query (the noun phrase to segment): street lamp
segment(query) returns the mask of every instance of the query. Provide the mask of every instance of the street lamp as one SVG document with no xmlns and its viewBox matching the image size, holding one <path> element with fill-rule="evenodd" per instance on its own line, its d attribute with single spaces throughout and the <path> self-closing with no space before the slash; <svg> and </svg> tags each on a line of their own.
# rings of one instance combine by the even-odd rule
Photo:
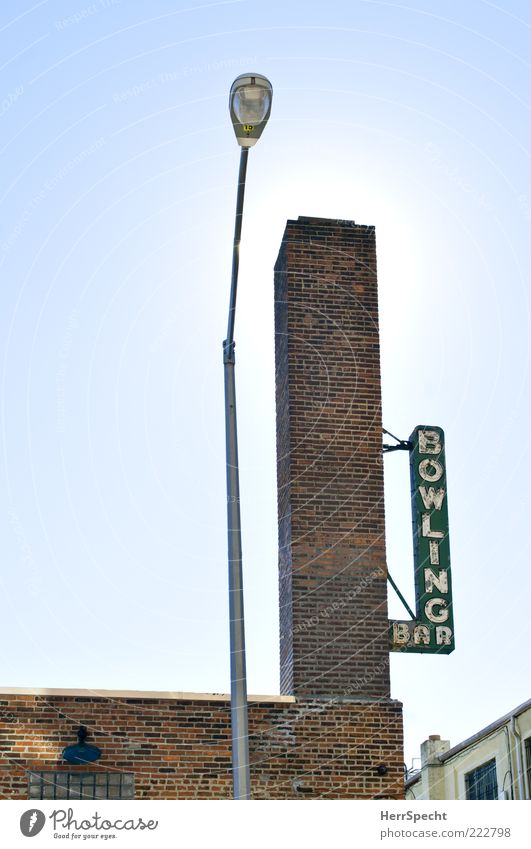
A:
<svg viewBox="0 0 531 849">
<path fill-rule="evenodd" d="M 236 137 L 241 148 L 233 248 L 232 271 L 227 336 L 223 344 L 225 395 L 228 550 L 230 641 L 232 762 L 234 799 L 250 799 L 250 784 L 247 693 L 245 651 L 240 505 L 235 385 L 235 355 L 234 326 L 245 181 L 249 148 L 254 145 L 264 129 L 271 110 L 272 86 L 266 78 L 257 74 L 243 74 L 235 80 L 230 90 L 229 106 Z"/>
</svg>

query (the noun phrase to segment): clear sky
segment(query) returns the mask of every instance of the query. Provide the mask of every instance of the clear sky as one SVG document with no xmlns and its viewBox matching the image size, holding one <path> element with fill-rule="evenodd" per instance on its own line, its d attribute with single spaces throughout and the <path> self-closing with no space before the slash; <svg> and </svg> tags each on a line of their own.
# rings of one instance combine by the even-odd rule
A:
<svg viewBox="0 0 531 849">
<path fill-rule="evenodd" d="M 124 688 L 227 692 L 229 685 L 222 342 L 226 329 L 238 153 L 226 104 L 232 79 L 249 69 L 266 74 L 275 86 L 271 120 L 249 160 L 236 335 L 249 692 L 278 693 L 277 549 L 272 271 L 286 219 L 308 214 L 376 225 L 380 286 L 384 427 L 405 439 L 418 423 L 445 428 L 457 649 L 450 657 L 392 656 L 393 696 L 404 701 L 408 764 L 430 732 L 457 742 L 531 696 L 529 522 L 526 437 L 531 419 L 529 392 L 531 179 L 530 158 L 531 9 L 525 0 L 381 2 L 377 0 L 180 2 L 167 0 L 6 0 L 0 10 L 1 77 L 0 292 L 2 653 L 1 686 Z M 407 454 L 385 457 L 388 567 L 404 593 L 413 602 L 412 546 Z M 402 617 L 402 607 L 391 597 L 390 615 Z"/>
</svg>

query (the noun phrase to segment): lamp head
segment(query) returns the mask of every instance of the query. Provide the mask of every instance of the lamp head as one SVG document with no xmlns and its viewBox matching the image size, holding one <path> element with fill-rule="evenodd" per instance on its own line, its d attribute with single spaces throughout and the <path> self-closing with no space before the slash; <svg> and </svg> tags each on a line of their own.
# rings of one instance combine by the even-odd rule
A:
<svg viewBox="0 0 531 849">
<path fill-rule="evenodd" d="M 272 86 L 267 78 L 258 74 L 248 73 L 238 76 L 233 83 L 230 91 L 229 104 L 231 118 L 238 143 L 243 147 L 252 147 L 261 135 L 270 115 L 272 98 Z"/>
<path fill-rule="evenodd" d="M 66 762 L 74 764 L 84 764 L 91 763 L 97 760 L 101 757 L 102 753 L 98 747 L 86 743 L 87 731 L 86 726 L 79 726 L 77 733 L 78 739 L 78 743 L 74 745 L 70 745 L 63 749 L 62 757 Z"/>
</svg>

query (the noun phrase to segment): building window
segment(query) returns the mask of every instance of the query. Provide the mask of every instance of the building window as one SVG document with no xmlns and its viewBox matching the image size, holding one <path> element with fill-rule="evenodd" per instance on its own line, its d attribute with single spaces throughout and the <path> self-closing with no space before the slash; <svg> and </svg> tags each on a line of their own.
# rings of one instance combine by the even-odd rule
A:
<svg viewBox="0 0 531 849">
<path fill-rule="evenodd" d="M 472 800 L 477 800 L 498 799 L 498 790 L 496 770 L 496 761 L 493 759 L 465 775 L 466 793 L 466 798 Z"/>
<path fill-rule="evenodd" d="M 114 773 L 100 773 L 38 771 L 29 773 L 29 782 L 28 799 L 134 799 L 134 774 Z"/>
</svg>

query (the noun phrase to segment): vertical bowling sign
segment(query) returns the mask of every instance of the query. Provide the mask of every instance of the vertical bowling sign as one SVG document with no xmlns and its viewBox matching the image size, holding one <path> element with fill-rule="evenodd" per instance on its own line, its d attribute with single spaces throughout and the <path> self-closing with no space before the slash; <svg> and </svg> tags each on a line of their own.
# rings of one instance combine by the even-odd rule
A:
<svg viewBox="0 0 531 849">
<path fill-rule="evenodd" d="M 414 572 L 416 603 L 416 619 L 412 621 L 390 620 L 391 651 L 450 654 L 454 649 L 454 635 L 448 523 L 446 465 L 443 429 L 431 426 L 417 426 L 410 437 L 410 458 L 414 551 Z"/>
</svg>

